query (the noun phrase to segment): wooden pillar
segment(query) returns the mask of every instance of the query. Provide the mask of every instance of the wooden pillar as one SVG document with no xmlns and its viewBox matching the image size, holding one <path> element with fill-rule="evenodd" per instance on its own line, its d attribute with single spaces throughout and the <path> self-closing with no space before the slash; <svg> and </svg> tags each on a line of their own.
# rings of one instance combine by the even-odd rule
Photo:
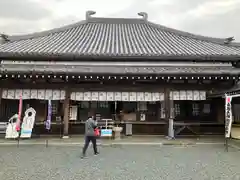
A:
<svg viewBox="0 0 240 180">
<path fill-rule="evenodd" d="M 173 136 L 173 132 L 172 125 L 174 124 L 172 124 L 173 122 L 171 121 L 171 124 L 170 121 L 174 119 L 174 102 L 171 98 L 170 100 L 170 89 L 168 88 L 167 87 L 164 91 L 165 108 L 165 115 L 166 127 L 165 131 L 167 136 L 170 135 L 168 136 Z"/>
<path fill-rule="evenodd" d="M 63 138 L 68 138 L 69 130 L 69 111 L 70 99 L 71 91 L 67 88 L 65 89 L 65 93 L 64 108 L 64 116 L 63 120 L 64 126 L 63 134 Z"/>
<path fill-rule="evenodd" d="M 0 104 L 1 106 L 2 94 L 2 88 L 0 88 Z"/>
<path fill-rule="evenodd" d="M 164 91 L 164 98 L 165 114 L 165 119 L 166 123 L 165 130 L 165 135 L 169 135 L 168 134 L 169 120 L 171 115 L 170 102 L 170 92 L 169 88 L 165 88 Z"/>
</svg>

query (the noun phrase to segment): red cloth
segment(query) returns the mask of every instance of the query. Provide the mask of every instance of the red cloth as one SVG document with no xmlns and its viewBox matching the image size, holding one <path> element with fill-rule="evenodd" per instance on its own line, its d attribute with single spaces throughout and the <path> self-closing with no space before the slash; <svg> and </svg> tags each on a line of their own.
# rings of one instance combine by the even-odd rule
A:
<svg viewBox="0 0 240 180">
<path fill-rule="evenodd" d="M 100 136 L 100 130 L 97 128 L 95 128 L 94 131 L 95 136 Z"/>
</svg>

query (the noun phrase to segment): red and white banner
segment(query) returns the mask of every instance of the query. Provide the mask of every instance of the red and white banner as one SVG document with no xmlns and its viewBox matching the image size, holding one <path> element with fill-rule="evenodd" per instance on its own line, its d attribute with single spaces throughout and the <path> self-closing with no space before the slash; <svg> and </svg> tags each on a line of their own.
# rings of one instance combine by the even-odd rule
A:
<svg viewBox="0 0 240 180">
<path fill-rule="evenodd" d="M 232 106 L 231 104 L 232 100 L 232 96 L 227 96 L 226 94 L 225 99 L 225 136 L 226 138 L 230 138 L 231 131 L 232 121 L 233 121 L 232 116 Z"/>
</svg>

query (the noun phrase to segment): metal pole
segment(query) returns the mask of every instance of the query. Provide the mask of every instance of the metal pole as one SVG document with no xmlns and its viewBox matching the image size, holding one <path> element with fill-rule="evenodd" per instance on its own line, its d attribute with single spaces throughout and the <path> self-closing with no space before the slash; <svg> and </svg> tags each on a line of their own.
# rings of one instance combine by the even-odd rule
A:
<svg viewBox="0 0 240 180">
<path fill-rule="evenodd" d="M 46 139 L 46 147 L 48 147 L 48 139 Z"/>
<path fill-rule="evenodd" d="M 20 136 L 19 134 L 17 141 L 17 147 L 19 147 L 20 140 Z"/>
<path fill-rule="evenodd" d="M 225 138 L 225 149 L 227 153 L 228 151 L 228 138 Z"/>
<path fill-rule="evenodd" d="M 17 147 L 19 147 L 20 143 L 20 139 L 22 128 L 22 123 L 20 121 L 20 129 L 18 134 L 18 138 L 17 142 L 18 140 Z"/>
</svg>

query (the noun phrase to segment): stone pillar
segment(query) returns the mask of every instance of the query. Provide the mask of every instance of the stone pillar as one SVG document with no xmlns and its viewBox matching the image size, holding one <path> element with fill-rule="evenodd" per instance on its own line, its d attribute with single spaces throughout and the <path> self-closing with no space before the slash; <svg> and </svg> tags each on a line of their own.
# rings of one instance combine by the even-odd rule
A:
<svg viewBox="0 0 240 180">
<path fill-rule="evenodd" d="M 69 88 L 65 89 L 65 93 L 64 108 L 64 115 L 63 119 L 64 127 L 63 134 L 63 138 L 68 138 L 69 130 L 69 111 L 70 99 L 70 95 L 71 93 L 69 89 L 67 89 Z"/>
</svg>

